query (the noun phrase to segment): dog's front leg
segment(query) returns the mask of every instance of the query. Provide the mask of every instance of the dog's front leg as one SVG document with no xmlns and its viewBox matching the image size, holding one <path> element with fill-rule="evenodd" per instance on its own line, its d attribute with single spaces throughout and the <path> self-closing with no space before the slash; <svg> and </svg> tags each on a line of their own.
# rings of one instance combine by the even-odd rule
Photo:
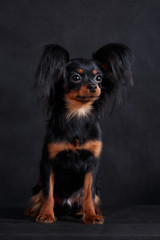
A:
<svg viewBox="0 0 160 240">
<path fill-rule="evenodd" d="M 93 199 L 92 192 L 92 187 L 93 179 L 92 172 L 87 172 L 84 178 L 84 189 L 83 206 L 83 219 L 84 223 L 91 224 L 101 224 L 105 221 L 104 220 L 103 216 L 99 215 L 96 215 L 95 208 L 95 203 Z"/>
<path fill-rule="evenodd" d="M 36 219 L 36 222 L 45 223 L 51 223 L 55 221 L 54 210 L 54 197 L 53 199 L 54 187 L 55 175 L 53 171 L 51 171 L 49 177 L 49 189 L 47 198 L 46 195 L 43 200 L 43 203 L 40 210 L 39 214 Z"/>
</svg>

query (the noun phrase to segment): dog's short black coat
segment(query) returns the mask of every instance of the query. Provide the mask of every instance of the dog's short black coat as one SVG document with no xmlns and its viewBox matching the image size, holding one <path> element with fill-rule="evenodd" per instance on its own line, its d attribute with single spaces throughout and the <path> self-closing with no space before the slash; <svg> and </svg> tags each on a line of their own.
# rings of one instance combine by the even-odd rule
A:
<svg viewBox="0 0 160 240">
<path fill-rule="evenodd" d="M 113 108 L 117 105 L 121 105 L 124 99 L 128 96 L 133 85 L 132 73 L 131 69 L 132 67 L 133 57 L 129 48 L 122 44 L 114 44 L 105 45 L 93 54 L 93 58 L 88 60 L 80 58 L 70 60 L 68 51 L 61 46 L 52 44 L 46 46 L 38 67 L 35 80 L 35 87 L 39 99 L 48 115 L 47 129 L 42 154 L 42 158 L 40 164 L 40 179 L 38 184 L 33 190 L 33 195 L 31 199 L 31 208 L 27 209 L 25 215 L 35 216 L 37 222 L 51 223 L 55 221 L 55 215 L 57 216 L 69 214 L 82 216 L 85 223 L 103 223 L 103 217 L 99 209 L 99 193 L 97 185 L 98 174 L 102 144 L 101 130 L 99 125 L 99 121 L 105 100 L 111 100 Z"/>
</svg>

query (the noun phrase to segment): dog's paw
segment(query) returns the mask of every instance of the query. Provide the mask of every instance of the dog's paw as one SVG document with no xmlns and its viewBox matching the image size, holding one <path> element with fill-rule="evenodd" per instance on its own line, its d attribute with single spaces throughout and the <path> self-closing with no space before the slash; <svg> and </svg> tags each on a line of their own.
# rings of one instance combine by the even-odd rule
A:
<svg viewBox="0 0 160 240">
<path fill-rule="evenodd" d="M 83 220 L 85 224 L 103 224 L 104 222 L 104 217 L 101 215 L 90 215 L 84 214 L 83 216 Z"/>
<path fill-rule="evenodd" d="M 26 216 L 35 217 L 37 216 L 39 211 L 31 208 L 27 208 L 24 212 L 25 217 Z"/>
<path fill-rule="evenodd" d="M 53 214 L 39 214 L 36 219 L 36 222 L 39 223 L 52 223 L 56 221 L 56 219 Z"/>
<path fill-rule="evenodd" d="M 102 216 L 102 214 L 99 208 L 96 208 L 95 211 L 97 216 Z"/>
</svg>

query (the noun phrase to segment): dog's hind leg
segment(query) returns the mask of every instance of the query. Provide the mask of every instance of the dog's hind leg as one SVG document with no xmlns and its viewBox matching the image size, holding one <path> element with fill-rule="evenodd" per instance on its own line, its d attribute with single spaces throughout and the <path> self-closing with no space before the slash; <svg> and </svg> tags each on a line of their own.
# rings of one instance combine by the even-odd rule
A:
<svg viewBox="0 0 160 240">
<path fill-rule="evenodd" d="M 24 213 L 24 215 L 33 217 L 37 217 L 37 216 L 39 213 L 41 207 L 43 203 L 43 194 L 41 189 L 38 193 L 34 194 L 33 195 L 30 199 L 30 206 L 32 207 L 27 208 Z"/>
</svg>

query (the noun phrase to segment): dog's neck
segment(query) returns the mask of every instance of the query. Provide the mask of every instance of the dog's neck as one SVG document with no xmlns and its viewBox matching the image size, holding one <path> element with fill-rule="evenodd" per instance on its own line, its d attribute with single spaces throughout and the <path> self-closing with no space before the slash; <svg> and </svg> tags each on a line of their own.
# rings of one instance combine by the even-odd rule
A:
<svg viewBox="0 0 160 240">
<path fill-rule="evenodd" d="M 68 99 L 65 99 L 66 116 L 66 119 L 69 120 L 70 120 L 76 116 L 78 118 L 84 118 L 89 116 L 90 115 L 93 108 L 92 102 L 81 102 L 71 99 L 72 100 Z"/>
</svg>

